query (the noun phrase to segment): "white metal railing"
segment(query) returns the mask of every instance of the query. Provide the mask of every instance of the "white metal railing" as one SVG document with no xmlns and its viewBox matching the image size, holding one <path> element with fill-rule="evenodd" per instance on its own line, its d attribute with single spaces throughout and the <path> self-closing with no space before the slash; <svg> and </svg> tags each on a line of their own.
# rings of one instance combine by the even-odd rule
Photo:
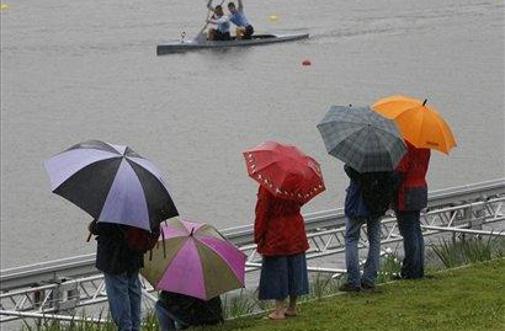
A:
<svg viewBox="0 0 505 331">
<path fill-rule="evenodd" d="M 94 268 L 95 254 L 75 257 L 4 270 L 0 272 L 0 317 L 0 323 L 20 318 L 49 318 L 68 320 L 70 314 L 74 314 L 77 308 L 102 303 L 106 301 L 102 275 Z M 430 192 L 429 206 L 422 216 L 423 235 L 428 236 L 449 232 L 456 233 L 465 233 L 477 235 L 489 235 L 504 236 L 501 232 L 482 229 L 505 219 L 505 179 Z M 308 260 L 328 261 L 327 257 L 345 252 L 344 230 L 345 221 L 342 208 L 305 215 L 307 235 L 310 245 L 307 255 Z M 261 267 L 261 257 L 257 254 L 253 239 L 253 225 L 248 225 L 221 230 L 225 236 L 247 254 L 246 272 L 251 275 Z M 400 242 L 402 238 L 399 233 L 394 216 L 390 214 L 381 221 L 381 242 L 384 247 Z M 345 270 L 331 266 L 309 266 L 309 271 L 341 275 Z M 143 280 L 145 301 L 149 306 L 156 297 L 151 293 L 153 289 Z M 367 247 L 366 234 L 362 233 L 359 248 Z"/>
</svg>

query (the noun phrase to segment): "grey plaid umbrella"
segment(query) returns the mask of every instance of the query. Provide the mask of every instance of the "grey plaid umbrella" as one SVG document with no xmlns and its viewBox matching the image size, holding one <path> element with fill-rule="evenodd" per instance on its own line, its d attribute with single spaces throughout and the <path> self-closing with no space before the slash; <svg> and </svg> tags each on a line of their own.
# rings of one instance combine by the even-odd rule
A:
<svg viewBox="0 0 505 331">
<path fill-rule="evenodd" d="M 406 152 L 406 146 L 395 123 L 391 120 L 385 118 L 374 112 L 368 107 L 358 107 L 332 106 L 323 119 L 317 126 L 319 130 L 329 154 L 339 159 L 359 172 L 377 172 L 393 170 Z"/>
</svg>

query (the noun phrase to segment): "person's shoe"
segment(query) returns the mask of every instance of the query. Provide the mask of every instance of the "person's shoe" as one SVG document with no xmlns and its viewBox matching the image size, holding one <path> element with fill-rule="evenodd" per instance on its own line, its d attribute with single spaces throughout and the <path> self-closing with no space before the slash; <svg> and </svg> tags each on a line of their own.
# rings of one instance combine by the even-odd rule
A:
<svg viewBox="0 0 505 331">
<path fill-rule="evenodd" d="M 339 287 L 339 291 L 346 292 L 358 292 L 362 289 L 361 288 L 350 284 L 351 283 L 345 283 Z"/>
<path fill-rule="evenodd" d="M 396 274 L 392 276 L 391 279 L 395 281 L 396 281 L 402 280 L 407 279 L 398 274 Z"/>
<path fill-rule="evenodd" d="M 296 308 L 287 308 L 284 313 L 285 316 L 288 317 L 294 317 L 298 316 L 298 312 L 297 312 Z"/>
<path fill-rule="evenodd" d="M 375 285 L 364 282 L 362 282 L 361 285 L 361 289 L 365 291 L 374 291 L 376 290 L 376 286 Z"/>
</svg>

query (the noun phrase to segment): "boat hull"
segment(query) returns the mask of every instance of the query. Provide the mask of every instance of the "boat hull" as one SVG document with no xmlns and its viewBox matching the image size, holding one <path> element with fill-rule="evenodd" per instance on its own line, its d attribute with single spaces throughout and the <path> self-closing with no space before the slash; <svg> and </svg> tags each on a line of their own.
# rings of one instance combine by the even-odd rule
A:
<svg viewBox="0 0 505 331">
<path fill-rule="evenodd" d="M 157 55 L 161 55 L 185 52 L 190 51 L 206 49 L 215 49 L 235 47 L 242 47 L 262 45 L 300 40 L 308 38 L 310 34 L 257 34 L 259 35 L 254 35 L 252 39 L 243 40 L 215 41 L 205 41 L 201 42 L 193 40 L 162 45 L 157 45 Z"/>
</svg>

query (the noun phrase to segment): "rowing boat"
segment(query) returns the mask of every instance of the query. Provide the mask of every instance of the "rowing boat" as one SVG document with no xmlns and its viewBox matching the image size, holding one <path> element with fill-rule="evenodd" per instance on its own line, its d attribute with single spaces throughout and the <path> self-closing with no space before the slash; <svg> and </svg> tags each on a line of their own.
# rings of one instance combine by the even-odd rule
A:
<svg viewBox="0 0 505 331">
<path fill-rule="evenodd" d="M 205 40 L 203 41 L 195 39 L 184 41 L 186 40 L 180 40 L 182 41 L 157 46 L 157 55 L 177 53 L 195 50 L 208 49 L 214 49 L 234 47 L 240 47 L 257 45 L 261 45 L 284 42 L 293 41 L 308 38 L 310 34 L 259 34 L 253 35 L 252 39 L 234 39 L 226 41 L 213 41 Z"/>
</svg>

